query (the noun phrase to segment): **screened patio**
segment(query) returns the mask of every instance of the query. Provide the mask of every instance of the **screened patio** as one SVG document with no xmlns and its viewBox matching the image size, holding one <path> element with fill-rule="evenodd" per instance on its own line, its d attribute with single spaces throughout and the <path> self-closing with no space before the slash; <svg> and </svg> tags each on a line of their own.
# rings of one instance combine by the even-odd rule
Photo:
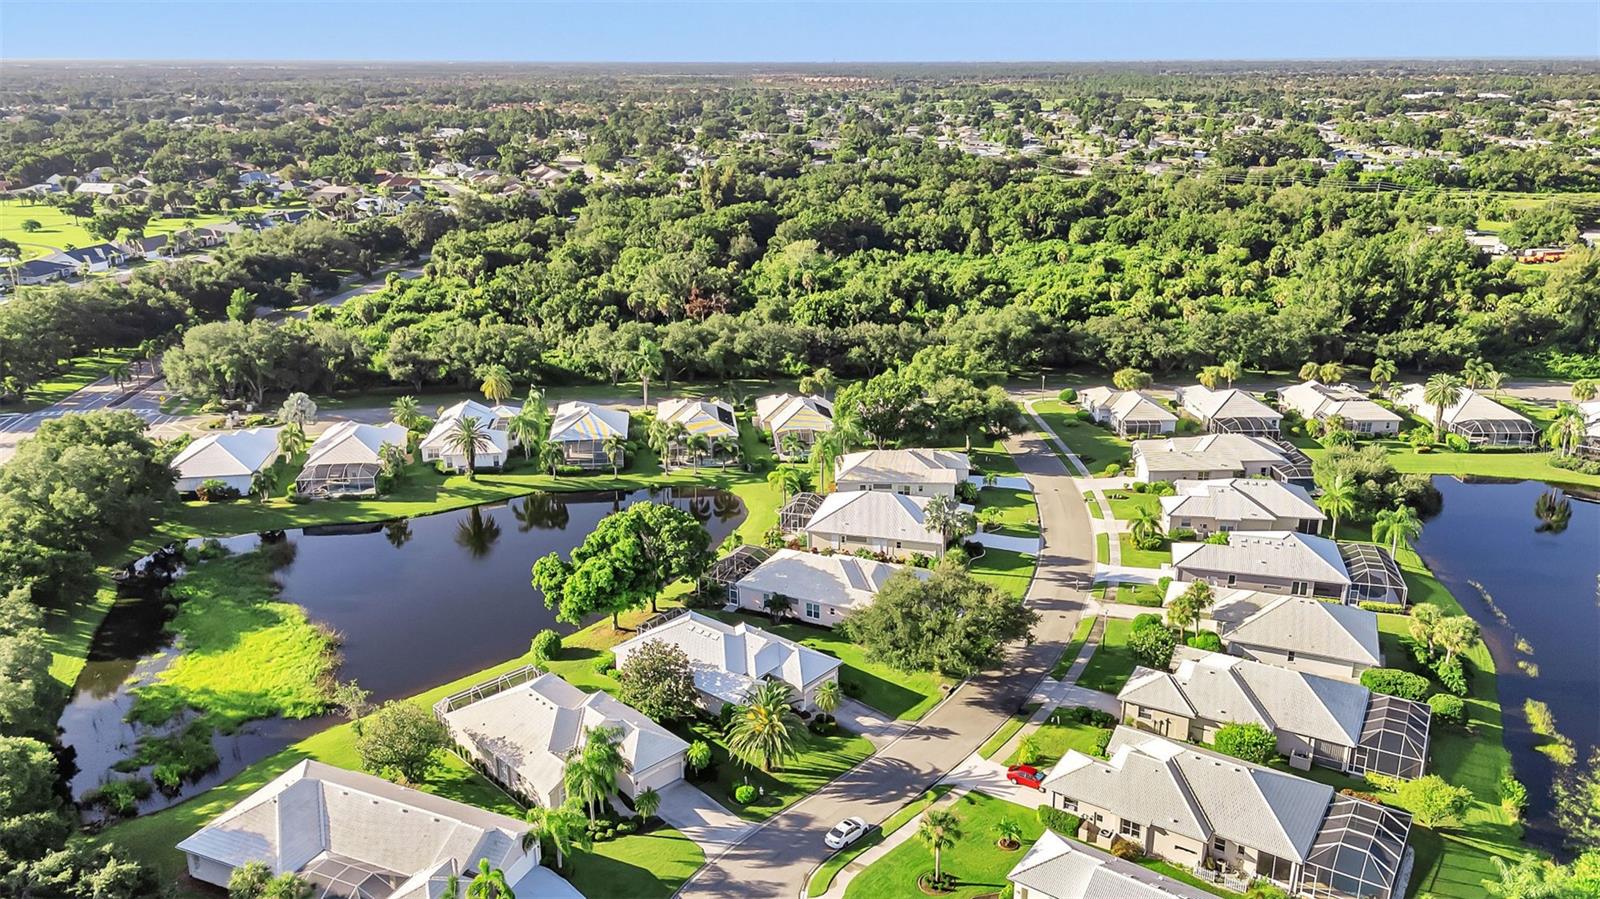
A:
<svg viewBox="0 0 1600 899">
<path fill-rule="evenodd" d="M 1317 899 L 1398 899 L 1406 887 L 1399 877 L 1405 862 L 1406 843 L 1411 821 L 1405 813 L 1374 803 L 1348 796 L 1336 795 L 1314 841 L 1303 870 L 1299 893 Z"/>
<path fill-rule="evenodd" d="M 779 527 L 782 532 L 792 534 L 803 530 L 818 510 L 824 499 L 822 495 L 814 493 L 799 493 L 779 510 Z"/>
<path fill-rule="evenodd" d="M 351 495 L 372 495 L 376 493 L 376 480 L 382 469 L 381 463 L 373 462 L 331 463 L 310 465 L 303 469 L 294 482 L 296 492 L 305 496 L 316 498 Z"/>
<path fill-rule="evenodd" d="M 1338 547 L 1341 557 L 1345 563 L 1350 584 L 1347 600 L 1352 603 L 1368 601 L 1397 603 L 1405 606 L 1408 601 L 1408 588 L 1398 565 L 1386 550 L 1372 544 L 1358 543 L 1340 543 Z"/>
<path fill-rule="evenodd" d="M 1414 779 L 1424 774 L 1432 710 L 1426 704 L 1389 695 L 1373 693 L 1371 697 L 1359 741 L 1351 761 L 1351 770 L 1361 774 L 1372 772 L 1405 779 Z"/>
</svg>

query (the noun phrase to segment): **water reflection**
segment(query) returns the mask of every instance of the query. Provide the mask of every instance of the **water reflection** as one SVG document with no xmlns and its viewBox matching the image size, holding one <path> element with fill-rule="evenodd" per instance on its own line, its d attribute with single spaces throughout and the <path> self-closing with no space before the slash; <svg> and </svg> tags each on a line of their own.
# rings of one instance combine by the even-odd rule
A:
<svg viewBox="0 0 1600 899">
<path fill-rule="evenodd" d="M 1535 530 L 1541 533 L 1559 534 L 1566 530 L 1571 520 L 1572 515 L 1571 502 L 1564 492 L 1557 488 L 1544 491 L 1535 502 L 1534 513 L 1539 522 Z"/>
</svg>

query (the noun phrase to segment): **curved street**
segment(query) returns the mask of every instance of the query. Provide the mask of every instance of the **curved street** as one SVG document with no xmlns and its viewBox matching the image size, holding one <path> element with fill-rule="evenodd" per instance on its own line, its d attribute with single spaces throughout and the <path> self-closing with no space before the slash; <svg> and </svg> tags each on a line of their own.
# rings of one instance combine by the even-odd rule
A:
<svg viewBox="0 0 1600 899">
<path fill-rule="evenodd" d="M 823 845 L 823 834 L 843 817 L 856 816 L 876 825 L 968 758 L 1027 698 L 1063 652 L 1086 605 L 1083 589 L 1093 568 L 1094 547 L 1084 502 L 1063 462 L 1037 432 L 1010 438 L 1005 444 L 1021 470 L 1033 484 L 1045 543 L 1026 600 L 1041 616 L 1032 645 L 1012 645 L 1000 666 L 963 682 L 948 699 L 865 762 L 768 821 L 741 842 L 712 858 L 677 894 L 686 897 L 794 897 L 803 895 L 811 873 L 831 852 Z"/>
</svg>

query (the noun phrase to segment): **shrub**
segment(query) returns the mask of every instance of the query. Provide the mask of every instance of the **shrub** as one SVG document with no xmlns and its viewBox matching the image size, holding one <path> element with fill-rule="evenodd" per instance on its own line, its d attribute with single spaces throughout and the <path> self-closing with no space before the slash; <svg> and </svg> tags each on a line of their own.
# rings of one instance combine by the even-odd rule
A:
<svg viewBox="0 0 1600 899">
<path fill-rule="evenodd" d="M 593 665 L 593 669 L 596 673 L 603 674 L 608 674 L 614 670 L 616 666 L 616 662 L 615 655 L 609 651 L 605 651 L 595 658 Z"/>
<path fill-rule="evenodd" d="M 970 481 L 962 481 L 956 485 L 956 494 L 961 501 L 967 503 L 975 503 L 979 500 L 980 488 Z"/>
<path fill-rule="evenodd" d="M 1399 803 L 1412 813 L 1414 820 L 1425 827 L 1437 830 L 1458 825 L 1473 801 L 1473 795 L 1467 788 L 1452 785 L 1437 775 L 1428 775 L 1414 780 L 1402 782 L 1397 789 Z"/>
<path fill-rule="evenodd" d="M 1077 399 L 1077 393 L 1075 389 L 1069 388 L 1065 388 L 1058 393 L 1058 398 L 1062 403 L 1069 404 L 1074 404 Z"/>
<path fill-rule="evenodd" d="M 1153 669 L 1165 671 L 1170 664 L 1177 640 L 1175 632 L 1165 626 L 1155 627 L 1134 628 L 1128 639 L 1128 646 L 1134 657 L 1139 663 Z"/>
<path fill-rule="evenodd" d="M 1114 463 L 1106 465 L 1103 471 L 1103 476 L 1108 477 L 1115 477 L 1121 474 L 1122 468 L 1120 464 Z"/>
<path fill-rule="evenodd" d="M 734 792 L 734 797 L 736 801 L 743 805 L 749 805 L 756 797 L 756 788 L 748 784 L 744 784 L 737 787 Z"/>
<path fill-rule="evenodd" d="M 1094 726 L 1110 728 L 1116 725 L 1116 716 L 1102 710 L 1085 706 L 1077 706 L 1057 710 L 1055 717 L 1072 722 L 1089 724 Z"/>
<path fill-rule="evenodd" d="M 1150 493 L 1157 496 L 1171 496 L 1175 494 L 1176 490 L 1175 485 L 1169 481 L 1155 481 L 1150 486 Z"/>
<path fill-rule="evenodd" d="M 1039 823 L 1046 828 L 1064 836 L 1075 838 L 1081 825 L 1081 819 L 1077 816 L 1062 810 L 1040 805 L 1037 809 L 1037 815 Z"/>
<path fill-rule="evenodd" d="M 136 815 L 138 803 L 152 794 L 153 788 L 150 782 L 141 778 L 133 779 L 112 779 L 89 791 L 84 796 L 85 804 L 103 807 L 109 814 L 126 817 Z"/>
<path fill-rule="evenodd" d="M 1406 608 L 1403 604 L 1386 602 L 1372 601 L 1362 601 L 1358 603 L 1358 607 L 1364 610 L 1378 613 L 1401 614 L 1405 613 Z"/>
<path fill-rule="evenodd" d="M 1267 764 L 1277 755 L 1276 740 L 1272 733 L 1261 725 L 1253 723 L 1229 723 L 1218 729 L 1215 740 L 1215 748 L 1220 752 L 1256 764 Z"/>
<path fill-rule="evenodd" d="M 1113 838 L 1110 848 L 1110 853 L 1117 858 L 1132 861 L 1143 857 L 1142 849 L 1136 844 L 1119 836 Z"/>
<path fill-rule="evenodd" d="M 561 637 L 554 630 L 547 628 L 538 632 L 531 642 L 530 647 L 530 654 L 537 665 L 543 666 L 561 650 Z"/>
<path fill-rule="evenodd" d="M 1143 494 L 1149 492 L 1149 485 L 1143 482 L 1134 482 L 1129 487 L 1132 493 Z"/>
<path fill-rule="evenodd" d="M 1220 652 L 1224 649 L 1221 639 L 1214 631 L 1200 631 L 1193 636 L 1189 637 L 1186 641 L 1186 645 L 1192 648 L 1213 652 Z"/>
<path fill-rule="evenodd" d="M 1089 411 L 1080 409 L 1075 412 L 1074 415 L 1075 420 L 1082 422 L 1093 422 L 1093 416 Z"/>
<path fill-rule="evenodd" d="M 1428 697 L 1427 701 L 1434 718 L 1447 723 L 1460 725 L 1466 722 L 1466 711 L 1464 702 L 1459 696 L 1443 693 L 1439 693 Z"/>
<path fill-rule="evenodd" d="M 225 502 L 240 499 L 241 491 L 217 479 L 208 479 L 201 483 L 195 492 L 198 499 L 209 502 Z"/>
<path fill-rule="evenodd" d="M 1422 676 L 1402 670 L 1389 668 L 1371 668 L 1362 673 L 1360 683 L 1371 691 L 1422 702 L 1428 691 L 1428 680 Z"/>
<path fill-rule="evenodd" d="M 1519 819 L 1528 802 L 1528 792 L 1526 787 L 1512 775 L 1511 771 L 1505 771 L 1498 782 L 1498 793 L 1502 810 L 1515 822 Z"/>
<path fill-rule="evenodd" d="M 1472 445 L 1468 439 L 1461 435 L 1453 433 L 1447 433 L 1444 440 L 1446 447 L 1452 451 L 1462 453 L 1469 453 L 1472 449 Z"/>
<path fill-rule="evenodd" d="M 1149 627 L 1164 625 L 1162 616 L 1151 613 L 1141 613 L 1132 619 L 1131 630 L 1136 631 Z"/>
<path fill-rule="evenodd" d="M 1468 692 L 1468 684 L 1465 670 L 1458 656 L 1446 659 L 1440 659 L 1432 665 L 1432 670 L 1439 682 L 1448 692 L 1457 696 L 1465 696 Z"/>
<path fill-rule="evenodd" d="M 1021 740 L 1017 752 L 1018 764 L 1031 765 L 1038 761 L 1040 754 L 1039 744 L 1035 736 L 1031 734 Z"/>
<path fill-rule="evenodd" d="M 1105 729 L 1096 736 L 1096 743 L 1093 755 L 1097 757 L 1106 758 L 1109 743 L 1114 731 L 1110 729 Z"/>
<path fill-rule="evenodd" d="M 626 820 L 618 823 L 616 830 L 618 834 L 626 835 L 634 833 L 636 829 L 636 824 L 632 821 Z"/>
</svg>

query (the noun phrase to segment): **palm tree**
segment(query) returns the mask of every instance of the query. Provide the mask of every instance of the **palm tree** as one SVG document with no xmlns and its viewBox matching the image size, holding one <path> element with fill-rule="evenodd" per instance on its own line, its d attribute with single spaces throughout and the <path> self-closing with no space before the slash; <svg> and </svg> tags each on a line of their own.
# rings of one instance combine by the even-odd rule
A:
<svg viewBox="0 0 1600 899">
<path fill-rule="evenodd" d="M 1443 613 L 1439 607 L 1428 603 L 1420 603 L 1412 606 L 1408 628 L 1409 634 L 1415 642 L 1425 645 L 1429 656 L 1433 654 L 1438 624 L 1444 618 Z"/>
<path fill-rule="evenodd" d="M 596 726 L 586 730 L 585 745 L 568 756 L 563 773 L 563 784 L 569 797 L 584 805 L 589 821 L 595 821 L 597 805 L 616 791 L 617 777 L 626 765 L 618 744 L 621 728 Z"/>
<path fill-rule="evenodd" d="M 786 613 L 793 608 L 793 600 L 786 595 L 779 592 L 773 592 L 763 600 L 763 606 L 770 614 L 774 624 L 778 624 Z"/>
<path fill-rule="evenodd" d="M 1225 379 L 1229 388 L 1231 388 L 1235 380 L 1243 376 L 1244 370 L 1242 361 L 1238 359 L 1231 359 L 1221 364 L 1219 371 L 1220 375 Z"/>
<path fill-rule="evenodd" d="M 475 417 L 465 415 L 456 419 L 452 427 L 444 434 L 445 448 L 451 452 L 464 457 L 465 469 L 469 480 L 475 480 L 475 470 L 478 451 L 492 448 L 493 444 L 488 434 L 488 428 Z"/>
<path fill-rule="evenodd" d="M 826 399 L 830 399 L 832 391 L 837 388 L 837 379 L 829 367 L 820 367 L 811 374 L 801 378 L 798 385 L 799 393 L 813 395 L 819 395 Z"/>
<path fill-rule="evenodd" d="M 930 809 L 924 814 L 918 830 L 918 838 L 933 852 L 935 859 L 934 882 L 938 883 L 942 881 L 942 850 L 954 846 L 962 837 L 959 818 L 951 811 L 939 809 Z"/>
<path fill-rule="evenodd" d="M 842 453 L 842 440 L 838 432 L 830 431 L 818 435 L 812 446 L 810 460 L 817 470 L 819 490 L 826 493 L 833 482 L 837 460 Z"/>
<path fill-rule="evenodd" d="M 1461 400 L 1464 388 L 1462 380 L 1453 375 L 1441 372 L 1432 376 L 1425 382 L 1423 390 L 1423 400 L 1434 408 L 1434 442 L 1443 442 L 1443 421 L 1445 412 Z"/>
<path fill-rule="evenodd" d="M 1319 366 L 1317 372 L 1318 380 L 1326 384 L 1336 384 L 1343 381 L 1345 376 L 1345 368 L 1343 364 L 1335 361 L 1330 361 Z"/>
<path fill-rule="evenodd" d="M 1167 617 L 1170 624 L 1177 625 L 1180 629 L 1180 640 L 1186 635 L 1186 629 L 1189 624 L 1194 624 L 1198 627 L 1198 623 L 1203 612 L 1212 606 L 1215 596 L 1210 584 L 1204 581 L 1196 581 L 1169 604 L 1167 611 Z"/>
<path fill-rule="evenodd" d="M 640 377 L 643 391 L 643 406 L 649 409 L 648 391 L 651 378 L 661 373 L 664 368 L 664 359 L 660 346 L 652 340 L 642 339 L 633 354 L 633 366 L 636 374 Z"/>
<path fill-rule="evenodd" d="M 619 434 L 614 433 L 606 436 L 603 441 L 603 449 L 613 468 L 614 479 L 619 476 L 620 466 L 625 460 L 626 447 L 627 443 L 626 438 Z"/>
<path fill-rule="evenodd" d="M 507 435 L 523 448 L 525 459 L 531 459 L 534 445 L 543 440 L 548 436 L 550 422 L 548 412 L 541 401 L 525 403 L 517 414 L 511 417 L 507 423 Z"/>
<path fill-rule="evenodd" d="M 252 476 L 250 488 L 251 493 L 258 497 L 258 501 L 264 502 L 269 496 L 275 486 L 276 480 L 270 469 L 263 469 L 255 472 Z"/>
<path fill-rule="evenodd" d="M 1446 652 L 1445 664 L 1448 665 L 1456 654 L 1469 650 L 1478 639 L 1479 627 L 1469 615 L 1461 614 L 1446 617 L 1440 620 L 1436 628 L 1436 641 Z"/>
<path fill-rule="evenodd" d="M 713 453 L 733 463 L 737 463 L 742 458 L 742 445 L 738 438 L 724 435 L 717 438 L 713 441 Z"/>
<path fill-rule="evenodd" d="M 1380 390 L 1386 385 L 1394 381 L 1398 373 L 1395 363 L 1387 359 L 1380 358 L 1374 361 L 1370 373 L 1370 378 Z"/>
<path fill-rule="evenodd" d="M 1143 505 L 1135 509 L 1130 521 L 1129 534 L 1136 544 L 1142 546 L 1152 546 L 1161 536 L 1161 521 L 1158 507 Z"/>
<path fill-rule="evenodd" d="M 1559 457 L 1574 454 L 1587 436 L 1587 425 L 1581 410 L 1573 404 L 1563 402 L 1558 404 L 1555 415 L 1544 431 L 1543 440 Z"/>
<path fill-rule="evenodd" d="M 1498 396 L 1503 388 L 1506 375 L 1502 372 L 1493 368 L 1489 368 L 1484 376 L 1484 386 L 1494 395 Z"/>
<path fill-rule="evenodd" d="M 515 899 L 515 895 L 512 891 L 503 871 L 491 866 L 487 858 L 479 858 L 477 872 L 468 887 L 467 899 Z"/>
<path fill-rule="evenodd" d="M 661 798 L 658 792 L 653 788 L 647 788 L 637 794 L 634 798 L 635 808 L 640 816 L 647 822 L 656 815 L 660 807 Z"/>
<path fill-rule="evenodd" d="M 711 440 L 703 434 L 693 434 L 688 437 L 686 441 L 687 452 L 696 470 L 699 465 L 710 452 L 711 448 Z"/>
<path fill-rule="evenodd" d="M 1600 380 L 1586 378 L 1575 381 L 1571 388 L 1572 399 L 1577 402 L 1585 402 L 1595 399 L 1600 393 Z"/>
<path fill-rule="evenodd" d="M 938 496 L 931 498 L 924 508 L 924 523 L 928 529 L 938 532 L 945 544 L 971 534 L 975 525 L 972 514 L 961 509 L 954 498 L 946 496 Z"/>
<path fill-rule="evenodd" d="M 831 719 L 842 701 L 842 693 L 837 679 L 831 679 L 820 684 L 813 695 L 813 702 L 819 712 Z"/>
<path fill-rule="evenodd" d="M 417 430 L 425 420 L 421 413 L 419 404 L 415 396 L 409 395 L 404 395 L 395 398 L 391 403 L 390 408 L 392 420 L 408 430 Z"/>
<path fill-rule="evenodd" d="M 1397 554 L 1399 542 L 1416 538 L 1421 533 L 1423 526 L 1421 519 L 1410 506 L 1400 503 L 1393 509 L 1379 511 L 1374 520 L 1371 537 L 1375 543 L 1389 543 L 1392 555 Z"/>
<path fill-rule="evenodd" d="M 556 853 L 556 869 L 564 868 L 564 858 L 576 848 L 588 849 L 592 847 L 592 839 L 587 828 L 584 813 L 569 802 L 554 808 L 531 807 L 525 813 L 525 819 L 530 825 L 530 829 L 523 834 L 522 843 L 524 851 L 529 851 L 542 840 L 548 840 Z"/>
<path fill-rule="evenodd" d="M 1302 365 L 1298 372 L 1298 376 L 1302 381 L 1317 379 L 1319 372 L 1319 366 L 1317 362 L 1309 361 Z"/>
<path fill-rule="evenodd" d="M 798 470 L 791 466 L 785 465 L 779 467 L 768 473 L 767 478 L 768 484 L 780 490 L 782 501 L 786 502 L 792 495 L 802 492 L 803 484 Z"/>
<path fill-rule="evenodd" d="M 1488 371 L 1492 370 L 1491 365 L 1481 358 L 1473 358 L 1466 361 L 1462 373 L 1462 381 L 1470 388 L 1479 389 L 1485 386 Z"/>
<path fill-rule="evenodd" d="M 278 448 L 281 455 L 287 460 L 291 461 L 308 447 L 308 440 L 302 428 L 297 425 L 290 425 L 281 429 L 278 436 Z"/>
<path fill-rule="evenodd" d="M 480 391 L 491 403 L 498 404 L 502 403 L 512 395 L 514 388 L 510 372 L 503 366 L 498 364 L 491 364 L 480 369 L 478 373 L 481 380 Z"/>
<path fill-rule="evenodd" d="M 1352 514 L 1355 510 L 1355 499 L 1356 495 L 1355 484 L 1342 472 L 1333 476 L 1332 480 L 1324 486 L 1316 501 L 1317 506 L 1332 518 L 1332 527 L 1330 537 L 1337 538 L 1338 524 L 1341 516 Z"/>
<path fill-rule="evenodd" d="M 778 442 L 779 454 L 786 459 L 792 459 L 801 455 L 804 451 L 804 442 L 797 433 L 790 432 L 783 435 Z"/>
<path fill-rule="evenodd" d="M 1000 848 L 1011 850 L 1018 847 L 1023 836 L 1023 831 L 1019 823 L 1010 818 L 1004 818 L 995 825 L 995 831 L 997 838 L 997 844 Z"/>
<path fill-rule="evenodd" d="M 1197 381 L 1203 386 L 1210 390 L 1214 390 L 1223 379 L 1221 368 L 1218 366 L 1206 366 L 1201 369 L 1197 376 Z"/>
<path fill-rule="evenodd" d="M 666 440 L 670 456 L 675 456 L 678 464 L 682 463 L 687 456 L 688 445 L 691 436 L 686 424 L 681 421 L 672 421 L 665 425 Z"/>
<path fill-rule="evenodd" d="M 782 681 L 765 681 L 755 688 L 747 704 L 736 707 L 728 726 L 727 749 L 747 765 L 758 764 L 763 771 L 771 771 L 784 760 L 796 756 L 803 736 L 803 724 L 791 705 L 792 689 Z"/>
</svg>

